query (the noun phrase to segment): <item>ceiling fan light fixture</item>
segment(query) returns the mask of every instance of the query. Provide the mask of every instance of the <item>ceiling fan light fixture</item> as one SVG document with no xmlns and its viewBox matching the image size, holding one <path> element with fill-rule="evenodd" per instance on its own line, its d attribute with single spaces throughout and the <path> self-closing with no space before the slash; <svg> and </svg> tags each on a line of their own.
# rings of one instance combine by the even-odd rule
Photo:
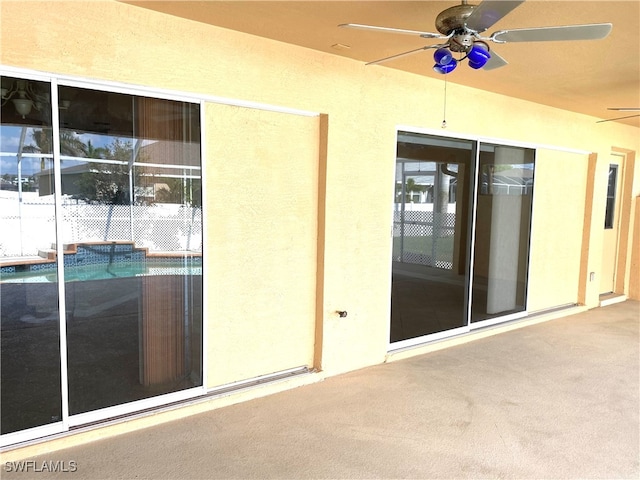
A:
<svg viewBox="0 0 640 480">
<path fill-rule="evenodd" d="M 467 55 L 468 61 L 469 66 L 474 69 L 479 69 L 483 67 L 491 57 L 487 47 L 482 44 L 474 44 L 470 50 Z"/>
<path fill-rule="evenodd" d="M 434 53 L 433 57 L 436 64 L 441 65 L 448 65 L 453 62 L 455 62 L 452 52 L 446 48 L 438 48 Z"/>
<path fill-rule="evenodd" d="M 443 74 L 447 74 L 451 72 L 457 67 L 457 63 L 458 63 L 453 57 L 451 62 L 447 64 L 440 64 L 436 63 L 433 67 L 433 70 L 437 73 Z"/>
<path fill-rule="evenodd" d="M 462 4 L 444 9 L 436 18 L 437 33 L 352 23 L 341 24 L 338 26 L 381 32 L 418 36 L 423 39 L 438 39 L 444 41 L 439 44 L 425 46 L 369 62 L 366 65 L 379 64 L 418 53 L 430 49 L 437 49 L 433 55 L 435 63 L 433 70 L 444 75 L 456 69 L 457 61 L 453 59 L 453 52 L 461 54 L 461 60 L 468 59 L 470 68 L 490 70 L 505 66 L 509 63 L 497 53 L 490 54 L 489 42 L 501 44 L 505 43 L 566 41 L 603 39 L 608 36 L 612 28 L 611 23 L 522 28 L 496 31 L 487 37 L 480 35 L 526 0 L 483 0 L 477 5 L 470 5 L 467 0 L 461 0 Z"/>
</svg>

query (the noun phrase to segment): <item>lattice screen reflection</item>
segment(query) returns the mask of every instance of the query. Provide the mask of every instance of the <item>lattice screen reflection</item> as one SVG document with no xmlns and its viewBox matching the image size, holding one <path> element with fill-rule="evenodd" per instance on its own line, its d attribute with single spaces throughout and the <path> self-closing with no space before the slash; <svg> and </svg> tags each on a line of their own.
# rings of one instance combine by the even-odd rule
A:
<svg viewBox="0 0 640 480">
<path fill-rule="evenodd" d="M 394 226 L 393 257 L 394 261 L 422 265 L 449 270 L 453 269 L 453 255 L 456 215 L 455 213 L 443 213 L 428 211 L 406 211 L 404 212 L 394 212 Z"/>
</svg>

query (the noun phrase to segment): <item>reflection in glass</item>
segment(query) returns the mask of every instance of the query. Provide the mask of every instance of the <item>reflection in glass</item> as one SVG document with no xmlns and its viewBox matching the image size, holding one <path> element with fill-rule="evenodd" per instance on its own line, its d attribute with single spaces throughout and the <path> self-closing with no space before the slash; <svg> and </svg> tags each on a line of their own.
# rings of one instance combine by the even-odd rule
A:
<svg viewBox="0 0 640 480">
<path fill-rule="evenodd" d="M 202 306 L 201 263 L 195 259 L 146 265 L 144 260 L 129 263 L 121 260 L 132 252 L 123 245 L 117 245 L 112 249 L 103 249 L 104 245 L 94 245 L 95 249 L 88 255 L 105 254 L 113 263 L 103 262 L 99 265 L 68 267 L 73 276 L 66 283 L 70 409 L 71 414 L 81 413 L 192 387 L 201 384 L 201 351 L 200 347 Z M 90 270 L 89 274 L 78 280 L 76 270 Z"/>
<path fill-rule="evenodd" d="M 50 84 L 2 76 L 2 105 L 0 135 L 0 302 L 2 337 L 2 434 L 10 433 L 62 420 L 59 293 L 56 246 L 64 243 L 63 269 L 67 341 L 69 413 L 73 415 L 202 385 L 202 218 L 199 105 L 62 86 L 58 89 L 59 105 L 60 172 L 54 170 Z M 62 189 L 56 193 L 53 180 L 59 172 Z M 63 239 L 56 239 L 56 222 L 61 228 Z M 57 212 L 54 196 L 60 198 Z"/>
<path fill-rule="evenodd" d="M 610 164 L 609 168 L 607 188 L 607 193 L 605 213 L 604 229 L 613 229 L 615 214 L 616 194 L 617 174 L 618 166 L 615 164 Z"/>
<path fill-rule="evenodd" d="M 534 165 L 534 150 L 514 147 L 494 146 L 484 144 L 480 154 L 480 173 L 474 260 L 472 311 L 472 322 L 488 319 L 524 311 L 526 306 L 526 292 Z"/>
<path fill-rule="evenodd" d="M 470 177 L 469 171 L 473 157 L 472 142 L 460 140 L 444 140 L 425 135 L 400 132 L 398 138 L 395 189 L 393 252 L 391 343 L 453 329 L 467 324 L 466 299 L 468 237 Z"/>
<path fill-rule="evenodd" d="M 202 262 L 200 144 L 199 105 L 60 86 L 60 95 L 74 100 L 61 117 L 61 138 L 70 145 L 61 162 L 63 234 L 66 247 L 64 276 L 65 280 L 70 415 L 83 413 L 202 385 Z"/>
<path fill-rule="evenodd" d="M 1 400 L 1 433 L 4 434 L 61 421 L 62 416 L 57 268 L 52 248 L 55 244 L 55 211 L 52 179 L 40 175 L 53 169 L 52 150 L 51 105 L 47 104 L 50 88 L 48 83 L 5 77 L 1 77 L 3 96 L 0 131 L 0 247 Z M 17 109 L 11 98 L 20 98 L 20 89 L 28 92 L 34 98 Z"/>
<path fill-rule="evenodd" d="M 527 280 L 535 150 L 403 132 L 399 132 L 397 149 L 393 248 L 391 342 L 397 342 L 469 325 L 468 321 L 477 322 L 517 314 L 526 310 Z M 471 232 L 471 218 L 475 206 L 475 231 Z M 473 185 L 477 177 L 477 191 L 473 193 Z"/>
</svg>

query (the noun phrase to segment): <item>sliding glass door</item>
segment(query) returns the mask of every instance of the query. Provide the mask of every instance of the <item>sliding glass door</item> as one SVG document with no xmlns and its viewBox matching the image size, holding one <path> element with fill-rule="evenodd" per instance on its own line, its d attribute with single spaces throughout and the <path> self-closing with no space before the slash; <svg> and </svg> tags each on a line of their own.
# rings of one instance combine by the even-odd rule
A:
<svg viewBox="0 0 640 480">
<path fill-rule="evenodd" d="M 399 347 L 468 330 L 489 322 L 505 320 L 526 310 L 528 256 L 533 184 L 534 151 L 529 149 L 488 144 L 470 140 L 450 138 L 400 131 L 398 135 L 395 185 L 391 315 L 390 342 Z"/>
<path fill-rule="evenodd" d="M 2 76 L 2 92 L 0 220 L 0 305 L 2 336 L 2 434 L 18 440 L 47 434 L 41 428 L 53 425 L 59 432 L 71 426 L 118 415 L 200 393 L 203 385 L 202 312 L 202 201 L 200 104 L 76 86 Z M 40 429 L 37 433 L 23 435 L 29 429 Z"/>
<path fill-rule="evenodd" d="M 69 401 L 70 415 L 84 413 L 201 385 L 200 334 L 202 328 L 201 259 L 200 138 L 198 105 L 175 101 L 71 87 L 59 87 L 59 98 L 73 98 L 73 105 L 60 112 L 62 198 L 63 242 L 68 253 L 65 257 L 65 276 Z M 77 113 L 82 109 L 100 112 L 99 123 Z"/>
</svg>

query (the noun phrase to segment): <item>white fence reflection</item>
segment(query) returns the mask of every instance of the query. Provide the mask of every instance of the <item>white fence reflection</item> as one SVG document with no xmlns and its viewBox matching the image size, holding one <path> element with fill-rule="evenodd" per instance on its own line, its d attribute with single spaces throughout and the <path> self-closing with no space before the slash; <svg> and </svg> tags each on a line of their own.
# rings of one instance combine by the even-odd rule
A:
<svg viewBox="0 0 640 480">
<path fill-rule="evenodd" d="M 202 208 L 173 204 L 133 205 L 112 205 L 88 204 L 70 199 L 63 199 L 61 215 L 62 219 L 63 243 L 68 244 L 80 242 L 125 240 L 134 241 L 137 247 L 145 247 L 152 251 L 170 252 L 175 251 L 202 252 Z M 55 215 L 55 207 L 52 196 L 40 197 L 34 192 L 22 192 L 22 202 L 18 201 L 17 192 L 0 191 L 0 257 L 29 256 L 37 256 L 41 252 L 51 249 L 56 243 L 54 219 Z"/>
</svg>

